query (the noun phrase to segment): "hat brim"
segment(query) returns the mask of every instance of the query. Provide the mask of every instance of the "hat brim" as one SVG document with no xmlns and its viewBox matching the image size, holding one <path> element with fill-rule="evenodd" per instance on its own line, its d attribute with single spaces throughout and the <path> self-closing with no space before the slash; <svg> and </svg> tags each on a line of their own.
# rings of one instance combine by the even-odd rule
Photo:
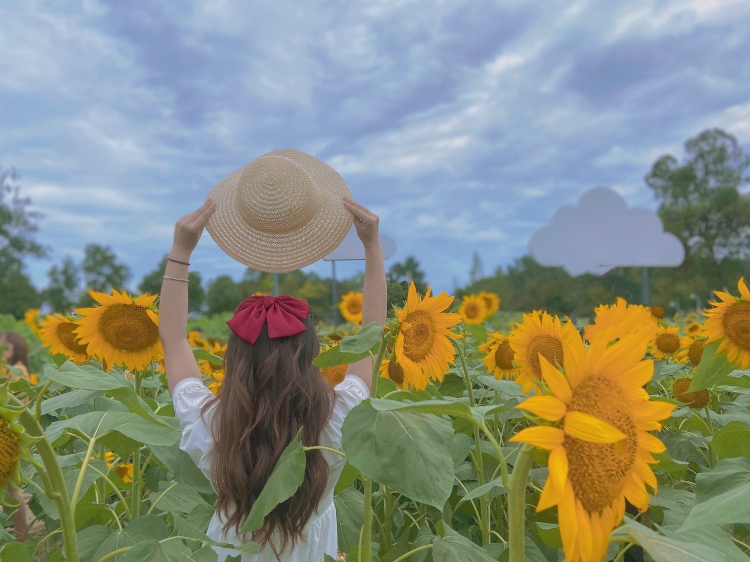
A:
<svg viewBox="0 0 750 562">
<path fill-rule="evenodd" d="M 249 227 L 241 218 L 235 203 L 239 179 L 246 166 L 237 170 L 216 185 L 208 195 L 216 202 L 216 210 L 206 226 L 207 231 L 219 247 L 232 258 L 256 270 L 267 272 L 284 272 L 293 271 L 314 263 L 334 250 L 343 241 L 352 226 L 353 216 L 343 205 L 342 198 L 351 195 L 349 188 L 339 174 L 328 165 L 309 155 L 293 149 L 281 149 L 264 156 L 279 156 L 287 158 L 304 169 L 319 189 L 321 200 L 319 210 L 311 220 L 297 229 L 287 232 L 266 232 Z"/>
</svg>

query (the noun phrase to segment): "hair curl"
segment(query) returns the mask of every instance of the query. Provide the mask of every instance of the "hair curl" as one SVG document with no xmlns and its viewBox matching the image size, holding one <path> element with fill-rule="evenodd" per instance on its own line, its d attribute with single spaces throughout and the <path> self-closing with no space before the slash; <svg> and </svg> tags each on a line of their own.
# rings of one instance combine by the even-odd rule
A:
<svg viewBox="0 0 750 562">
<path fill-rule="evenodd" d="M 319 343 L 312 320 L 308 317 L 305 322 L 308 330 L 295 336 L 269 339 L 266 325 L 254 346 L 231 333 L 224 359 L 225 377 L 218 395 L 202 408 L 203 415 L 215 405 L 211 427 L 214 445 L 211 475 L 218 496 L 217 511 L 225 522 L 223 528 L 225 534 L 233 527 L 237 535 L 267 482 L 280 456 L 302 427 L 302 441 L 305 446 L 317 446 L 320 434 L 330 417 L 333 406 L 333 390 L 312 362 L 319 352 Z M 251 539 L 264 546 L 275 533 L 280 537 L 280 551 L 304 538 L 303 529 L 317 508 L 327 485 L 329 467 L 320 450 L 306 452 L 305 480 L 293 496 L 273 509 L 266 518 L 262 528 L 252 534 Z"/>
</svg>

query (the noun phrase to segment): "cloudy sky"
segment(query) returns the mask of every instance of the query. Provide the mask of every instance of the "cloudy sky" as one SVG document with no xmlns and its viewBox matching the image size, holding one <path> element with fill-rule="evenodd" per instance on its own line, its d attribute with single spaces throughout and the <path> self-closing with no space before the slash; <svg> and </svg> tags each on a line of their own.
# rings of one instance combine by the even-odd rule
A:
<svg viewBox="0 0 750 562">
<path fill-rule="evenodd" d="M 643 177 L 657 158 L 667 152 L 682 158 L 684 142 L 707 128 L 721 127 L 750 149 L 750 3 L 746 0 L 549 0 L 533 2 L 526 0 L 344 0 L 78 1 L 3 0 L 0 11 L 0 166 L 18 168 L 22 190 L 44 214 L 37 239 L 49 247 L 49 258 L 27 263 L 36 286 L 44 287 L 48 268 L 69 256 L 79 261 L 88 242 L 107 245 L 131 268 L 133 289 L 169 249 L 175 219 L 199 206 L 212 186 L 242 165 L 276 148 L 297 148 L 332 165 L 348 183 L 355 197 L 381 216 L 381 229 L 396 241 L 397 252 L 387 265 L 415 255 L 438 292 L 467 284 L 473 251 L 480 253 L 486 275 L 527 253 L 531 234 L 548 224 L 558 206 L 573 204 L 592 186 L 612 186 L 632 207 L 657 208 Z M 226 272 L 238 279 L 245 268 L 229 260 L 206 234 L 194 258 L 194 265 L 208 280 Z M 357 262 L 339 265 L 338 276 L 350 276 L 362 266 Z M 309 269 L 328 276 L 331 264 L 322 261 Z"/>
</svg>

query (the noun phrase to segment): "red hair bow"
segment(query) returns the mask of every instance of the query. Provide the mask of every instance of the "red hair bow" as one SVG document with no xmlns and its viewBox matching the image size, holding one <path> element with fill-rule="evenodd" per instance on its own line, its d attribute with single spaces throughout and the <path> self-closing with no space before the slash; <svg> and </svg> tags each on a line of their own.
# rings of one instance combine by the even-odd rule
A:
<svg viewBox="0 0 750 562">
<path fill-rule="evenodd" d="M 234 315 L 227 323 L 234 334 L 249 343 L 255 344 L 262 330 L 264 324 L 268 324 L 268 338 L 276 338 L 297 335 L 307 330 L 303 321 L 309 316 L 310 306 L 306 301 L 297 299 L 286 295 L 276 297 L 270 296 L 252 296 L 243 301 L 238 307 Z"/>
</svg>

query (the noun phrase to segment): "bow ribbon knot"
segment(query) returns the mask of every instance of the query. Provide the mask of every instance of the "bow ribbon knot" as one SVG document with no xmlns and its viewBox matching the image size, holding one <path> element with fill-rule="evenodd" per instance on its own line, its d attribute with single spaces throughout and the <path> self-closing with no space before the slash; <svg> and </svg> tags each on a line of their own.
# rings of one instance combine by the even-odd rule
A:
<svg viewBox="0 0 750 562">
<path fill-rule="evenodd" d="M 310 308 L 308 302 L 286 295 L 276 297 L 270 296 L 252 296 L 244 300 L 238 307 L 234 315 L 227 323 L 234 334 L 249 343 L 255 344 L 265 323 L 268 327 L 268 338 L 275 338 L 293 336 L 306 331 L 304 320 L 309 316 Z"/>
</svg>

